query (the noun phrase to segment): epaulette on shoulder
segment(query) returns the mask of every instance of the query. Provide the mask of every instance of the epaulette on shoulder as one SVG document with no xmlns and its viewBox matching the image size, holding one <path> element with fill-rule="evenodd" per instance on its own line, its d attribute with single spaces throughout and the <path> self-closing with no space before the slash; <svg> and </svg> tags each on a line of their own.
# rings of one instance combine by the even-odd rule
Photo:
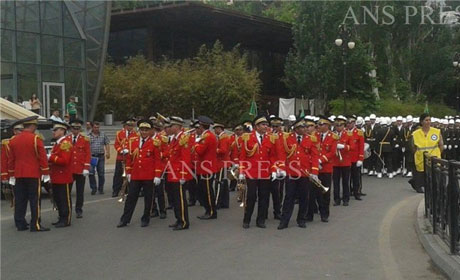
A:
<svg viewBox="0 0 460 280">
<path fill-rule="evenodd" d="M 353 134 L 353 132 L 351 131 L 347 131 L 347 135 L 350 136 L 354 135 Z"/>
<path fill-rule="evenodd" d="M 334 132 L 332 132 L 333 139 L 338 140 L 340 139 L 339 135 Z"/>
<path fill-rule="evenodd" d="M 169 142 L 169 138 L 165 135 L 161 135 L 161 138 L 162 142 L 167 143 Z"/>
<path fill-rule="evenodd" d="M 71 142 L 66 139 L 63 139 L 59 146 L 61 150 L 63 150 L 67 152 L 68 151 L 72 148 L 72 146 Z"/>
<path fill-rule="evenodd" d="M 278 134 L 274 133 L 271 133 L 269 137 L 270 137 L 270 141 L 273 145 L 278 138 L 279 138 Z"/>
<path fill-rule="evenodd" d="M 290 136 L 290 133 L 288 132 L 283 132 L 283 138 L 286 139 Z"/>
<path fill-rule="evenodd" d="M 160 140 L 156 138 L 152 138 L 154 146 L 158 147 L 159 146 L 161 145 L 161 140 Z"/>
<path fill-rule="evenodd" d="M 230 137 L 230 135 L 226 133 L 223 133 L 220 137 L 219 135 L 219 139 L 224 139 Z"/>
<path fill-rule="evenodd" d="M 241 139 L 244 141 L 248 141 L 250 137 L 250 133 L 245 133 L 241 135 Z"/>
<path fill-rule="evenodd" d="M 35 135 L 37 137 L 42 140 L 44 140 L 44 137 L 42 133 L 41 135 L 41 133 L 37 131 Z"/>
<path fill-rule="evenodd" d="M 84 135 L 83 136 L 84 140 L 89 142 L 90 140 L 90 138 L 88 136 Z"/>
<path fill-rule="evenodd" d="M 357 133 L 359 136 L 363 136 L 364 134 L 363 130 L 359 129 L 357 129 Z"/>
<path fill-rule="evenodd" d="M 313 135 L 309 135 L 310 138 L 313 143 L 316 143 L 317 141 L 317 137 L 316 136 L 312 134 Z"/>
<path fill-rule="evenodd" d="M 182 134 L 179 140 L 179 145 L 182 146 L 187 146 L 190 136 L 190 134 Z"/>
<path fill-rule="evenodd" d="M 8 145 L 9 144 L 9 140 L 11 139 L 3 139 L 1 143 L 3 144 L 1 145 Z"/>
</svg>

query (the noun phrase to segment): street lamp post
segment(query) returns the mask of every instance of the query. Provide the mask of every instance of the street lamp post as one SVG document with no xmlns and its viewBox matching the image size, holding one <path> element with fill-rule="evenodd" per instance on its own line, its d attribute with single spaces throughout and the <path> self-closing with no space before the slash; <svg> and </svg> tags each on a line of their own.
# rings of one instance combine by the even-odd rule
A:
<svg viewBox="0 0 460 280">
<path fill-rule="evenodd" d="M 459 82 L 458 82 L 460 78 L 460 53 L 456 52 L 453 59 L 453 66 L 455 69 L 455 73 L 457 74 L 456 79 L 457 79 L 456 84 L 456 115 L 460 114 L 459 113 L 459 91 Z"/>
<path fill-rule="evenodd" d="M 346 77 L 347 79 L 346 70 L 346 63 L 347 65 L 346 59 L 346 55 L 347 51 L 352 49 L 355 47 L 355 43 L 351 39 L 351 33 L 350 31 L 345 24 L 341 24 L 339 27 L 339 33 L 340 37 L 339 38 L 335 40 L 335 45 L 342 48 L 343 71 L 343 87 L 344 109 L 344 114 L 347 114 L 347 90 Z"/>
</svg>

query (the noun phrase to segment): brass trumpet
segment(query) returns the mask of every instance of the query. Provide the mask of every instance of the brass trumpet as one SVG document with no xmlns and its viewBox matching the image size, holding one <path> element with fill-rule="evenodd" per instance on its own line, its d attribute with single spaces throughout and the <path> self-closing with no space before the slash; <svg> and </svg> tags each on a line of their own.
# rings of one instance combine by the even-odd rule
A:
<svg viewBox="0 0 460 280">
<path fill-rule="evenodd" d="M 319 179 L 314 179 L 309 175 L 311 175 L 308 171 L 304 170 L 302 170 L 308 177 L 311 182 L 317 187 L 321 189 L 322 193 L 324 193 L 328 192 L 330 188 L 323 185 Z"/>
<path fill-rule="evenodd" d="M 241 202 L 240 207 L 246 208 L 247 187 L 246 182 L 244 179 L 238 179 L 237 182 L 237 190 L 238 194 L 237 199 L 238 202 Z"/>
<path fill-rule="evenodd" d="M 121 190 L 120 191 L 118 202 L 123 203 L 125 202 L 127 194 L 127 188 L 129 183 L 127 179 L 127 177 L 125 165 L 125 161 L 123 159 L 122 163 L 122 167 L 123 171 L 122 178 L 123 181 Z"/>
</svg>

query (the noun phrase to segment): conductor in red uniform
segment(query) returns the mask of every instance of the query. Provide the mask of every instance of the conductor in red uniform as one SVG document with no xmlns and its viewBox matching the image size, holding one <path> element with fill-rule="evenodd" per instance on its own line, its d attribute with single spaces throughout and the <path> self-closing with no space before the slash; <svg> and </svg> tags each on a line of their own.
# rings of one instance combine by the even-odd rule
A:
<svg viewBox="0 0 460 280">
<path fill-rule="evenodd" d="M 71 201 L 70 187 L 73 182 L 73 175 L 71 163 L 73 147 L 71 141 L 65 135 L 70 126 L 64 122 L 55 122 L 53 126 L 53 138 L 57 140 L 53 147 L 48 160 L 50 167 L 51 182 L 53 191 L 53 197 L 58 209 L 58 215 L 59 213 L 58 221 L 52 224 L 57 228 L 66 227 L 71 225 L 72 202 Z"/>
<path fill-rule="evenodd" d="M 86 178 L 89 174 L 91 156 L 90 145 L 90 140 L 88 136 L 84 136 L 80 133 L 83 122 L 82 120 L 74 119 L 70 124 L 71 130 L 71 134 L 67 135 L 67 139 L 71 142 L 73 147 L 72 152 L 71 166 L 74 180 L 76 187 L 76 202 L 75 209 L 77 218 L 82 218 L 82 210 L 84 199 L 84 189 Z M 71 193 L 73 184 L 71 184 Z"/>
<path fill-rule="evenodd" d="M 29 229 L 25 217 L 27 206 L 29 200 L 31 212 L 30 231 L 48 231 L 49 229 L 40 225 L 40 206 L 41 182 L 41 178 L 49 182 L 49 171 L 46 154 L 44 147 L 43 141 L 35 132 L 37 125 L 37 121 L 38 115 L 17 121 L 14 125 L 23 123 L 24 128 L 23 132 L 12 138 L 9 142 L 8 166 L 9 180 L 10 185 L 14 185 L 14 198 L 15 202 L 14 217 L 16 227 L 20 232 Z"/>
</svg>

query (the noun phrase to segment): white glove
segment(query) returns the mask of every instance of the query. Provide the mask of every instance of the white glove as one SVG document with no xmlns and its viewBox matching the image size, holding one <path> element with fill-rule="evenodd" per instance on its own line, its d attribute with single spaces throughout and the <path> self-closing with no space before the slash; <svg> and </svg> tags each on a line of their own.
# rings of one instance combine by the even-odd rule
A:
<svg viewBox="0 0 460 280">
<path fill-rule="evenodd" d="M 89 174 L 89 170 L 85 169 L 84 168 L 82 175 L 84 176 L 88 176 Z"/>
<path fill-rule="evenodd" d="M 274 181 L 277 177 L 277 172 L 272 172 L 271 175 L 271 180 Z"/>
<path fill-rule="evenodd" d="M 47 160 L 49 160 L 51 155 L 51 153 L 47 154 Z"/>
<path fill-rule="evenodd" d="M 239 164 L 234 164 L 233 167 L 235 168 L 239 168 Z"/>
<path fill-rule="evenodd" d="M 345 145 L 343 144 L 339 144 L 341 143 L 337 144 L 337 149 L 344 149 L 345 147 Z"/>
<path fill-rule="evenodd" d="M 458 145 L 454 145 L 454 148 L 458 148 Z"/>
<path fill-rule="evenodd" d="M 9 182 L 9 180 L 2 180 L 1 183 L 4 184 L 8 184 Z"/>
<path fill-rule="evenodd" d="M 399 148 L 399 144 L 397 144 L 396 143 L 395 148 Z"/>
<path fill-rule="evenodd" d="M 285 178 L 287 174 L 286 175 L 286 171 L 282 170 L 279 170 L 277 173 L 278 180 L 279 179 L 283 179 Z"/>
<path fill-rule="evenodd" d="M 443 148 L 444 150 L 447 149 L 447 145 L 444 145 Z"/>
<path fill-rule="evenodd" d="M 198 138 L 195 138 L 195 142 L 197 143 L 200 142 L 201 138 L 200 137 L 196 137 Z"/>
<path fill-rule="evenodd" d="M 448 145 L 448 149 L 451 150 L 452 146 L 450 145 Z"/>
<path fill-rule="evenodd" d="M 323 167 L 320 161 L 318 166 L 319 170 L 322 170 Z"/>
<path fill-rule="evenodd" d="M 402 147 L 402 151 L 404 154 L 405 150 L 405 147 Z"/>
<path fill-rule="evenodd" d="M 131 174 L 127 174 L 126 177 L 128 182 L 131 182 Z"/>
<path fill-rule="evenodd" d="M 362 161 L 358 160 L 356 163 L 356 165 L 357 167 L 361 167 L 363 163 Z"/>
<path fill-rule="evenodd" d="M 156 186 L 160 185 L 161 181 L 161 179 L 157 177 L 155 177 L 153 181 L 155 186 Z"/>
<path fill-rule="evenodd" d="M 321 165 L 322 163 L 321 159 L 318 159 L 319 164 Z"/>
<path fill-rule="evenodd" d="M 180 185 L 184 185 L 185 184 L 185 180 L 184 179 L 180 179 L 179 181 Z"/>
<path fill-rule="evenodd" d="M 122 152 L 123 155 L 125 155 L 129 153 L 129 150 L 127 149 L 123 149 Z"/>
<path fill-rule="evenodd" d="M 318 175 L 314 174 L 311 174 L 309 175 L 312 180 L 319 181 Z"/>
<path fill-rule="evenodd" d="M 15 177 L 10 177 L 9 180 L 9 184 L 11 185 L 15 185 L 16 180 Z"/>
<path fill-rule="evenodd" d="M 240 179 L 238 180 L 244 180 L 245 178 L 245 174 L 239 174 L 238 178 Z"/>
<path fill-rule="evenodd" d="M 42 175 L 42 177 L 41 178 L 44 183 L 46 183 L 50 181 L 50 175 Z"/>
</svg>

